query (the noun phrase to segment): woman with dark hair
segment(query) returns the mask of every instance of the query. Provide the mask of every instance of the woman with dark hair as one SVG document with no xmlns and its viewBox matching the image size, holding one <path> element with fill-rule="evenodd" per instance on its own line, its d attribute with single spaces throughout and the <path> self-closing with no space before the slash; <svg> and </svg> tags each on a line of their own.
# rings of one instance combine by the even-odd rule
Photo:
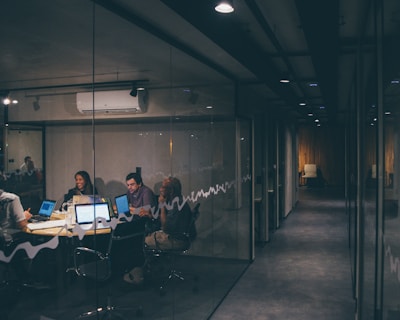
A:
<svg viewBox="0 0 400 320">
<path fill-rule="evenodd" d="M 76 172 L 74 176 L 75 180 L 75 187 L 71 189 L 69 189 L 67 194 L 64 195 L 64 203 L 73 198 L 74 195 L 90 195 L 97 194 L 97 190 L 96 189 L 93 185 L 91 181 L 90 176 L 86 171 L 81 170 L 81 171 Z"/>
</svg>

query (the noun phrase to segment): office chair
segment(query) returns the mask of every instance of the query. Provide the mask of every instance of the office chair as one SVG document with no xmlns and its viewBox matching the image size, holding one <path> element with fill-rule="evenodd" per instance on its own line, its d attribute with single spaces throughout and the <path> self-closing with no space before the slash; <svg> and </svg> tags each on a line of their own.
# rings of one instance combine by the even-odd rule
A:
<svg viewBox="0 0 400 320">
<path fill-rule="evenodd" d="M 1 278 L 0 283 L 0 309 L 5 310 L 3 315 L 4 319 L 8 319 L 8 312 L 12 309 L 9 307 L 14 305 L 18 302 L 20 293 L 22 288 L 22 284 L 18 278 L 12 273 L 14 273 L 12 269 L 11 262 L 0 261 Z M 2 238 L 0 241 L 0 248 L 7 256 L 11 243 L 6 243 Z"/>
<path fill-rule="evenodd" d="M 169 282 L 173 279 L 185 280 L 184 273 L 176 269 L 174 261 L 179 256 L 187 253 L 191 246 L 197 235 L 196 228 L 195 224 L 200 214 L 199 208 L 201 203 L 197 203 L 195 207 L 192 210 L 192 214 L 188 223 L 186 230 L 182 233 L 178 235 L 171 235 L 176 236 L 180 239 L 184 239 L 185 246 L 178 249 L 155 249 L 147 247 L 144 243 L 144 249 L 146 258 L 145 269 L 147 269 L 150 274 L 154 273 L 153 267 L 155 269 L 154 263 L 158 262 L 167 265 L 168 271 L 167 278 L 163 281 L 159 287 L 159 292 L 162 297 L 166 292 L 166 287 Z M 198 290 L 196 283 L 193 288 L 194 293 Z M 195 275 L 193 280 L 197 281 L 197 277 Z"/>
<path fill-rule="evenodd" d="M 105 252 L 86 247 L 78 247 L 74 249 L 73 258 L 74 256 L 74 266 L 66 271 L 73 271 L 80 277 L 94 280 L 103 283 L 112 278 L 112 250 L 116 242 L 126 241 L 134 238 L 143 236 L 143 229 L 138 228 L 132 223 L 120 223 L 111 232 L 107 247 Z M 137 316 L 141 316 L 143 312 L 140 305 L 135 311 L 133 308 L 125 307 L 118 307 L 112 304 L 111 299 L 110 285 L 108 285 L 107 302 L 105 306 L 99 306 L 92 310 L 83 313 L 78 316 L 77 319 L 93 318 L 98 319 L 118 319 L 122 320 L 126 318 L 119 311 L 127 311 L 136 313 Z M 132 232 L 132 226 L 133 226 L 136 232 Z"/>
</svg>

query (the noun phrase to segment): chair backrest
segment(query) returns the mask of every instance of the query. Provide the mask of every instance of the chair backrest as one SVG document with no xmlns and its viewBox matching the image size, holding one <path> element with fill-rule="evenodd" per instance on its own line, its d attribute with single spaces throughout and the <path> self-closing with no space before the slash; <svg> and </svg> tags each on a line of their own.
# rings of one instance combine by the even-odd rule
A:
<svg viewBox="0 0 400 320">
<path fill-rule="evenodd" d="M 303 177 L 306 178 L 316 178 L 317 176 L 317 168 L 316 164 L 305 164 L 304 167 L 304 173 Z"/>
<path fill-rule="evenodd" d="M 143 225 L 133 222 L 127 222 L 116 225 L 116 228 L 112 229 L 107 247 L 105 251 L 97 250 L 85 247 L 77 247 L 74 251 L 74 271 L 80 276 L 91 278 L 100 281 L 104 281 L 110 278 L 112 273 L 112 269 L 111 261 L 112 263 L 111 255 L 113 247 L 118 241 L 127 241 L 136 237 L 143 236 L 144 231 L 143 229 Z"/>
<path fill-rule="evenodd" d="M 200 214 L 199 207 L 200 207 L 200 203 L 197 203 L 193 209 L 191 211 L 191 217 L 190 222 L 188 228 L 187 234 L 190 241 L 194 241 L 196 239 L 197 235 L 197 233 L 196 222 Z"/>
</svg>

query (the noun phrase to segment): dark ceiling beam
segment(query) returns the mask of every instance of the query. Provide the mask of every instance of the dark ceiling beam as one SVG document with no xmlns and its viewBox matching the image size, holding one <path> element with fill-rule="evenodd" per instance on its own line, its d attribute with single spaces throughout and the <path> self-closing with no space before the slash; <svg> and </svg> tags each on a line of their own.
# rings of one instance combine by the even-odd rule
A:
<svg viewBox="0 0 400 320">
<path fill-rule="evenodd" d="M 187 45 L 166 33 L 161 29 L 151 24 L 147 21 L 137 15 L 129 9 L 119 4 L 109 0 L 92 0 L 97 4 L 120 17 L 139 27 L 163 41 L 187 54 L 197 60 L 201 62 L 233 81 L 236 80 L 233 74 L 227 70 L 223 68 L 218 64 L 211 60 L 206 57 Z"/>
<path fill-rule="evenodd" d="M 283 61 L 286 66 L 288 74 L 291 75 L 293 81 L 298 82 L 298 77 L 293 67 L 289 60 L 288 56 L 283 48 L 280 43 L 275 34 L 276 34 L 272 29 L 259 8 L 259 7 L 254 0 L 245 0 L 246 3 L 253 15 L 276 49 L 278 55 Z M 300 84 L 299 87 L 304 99 L 308 99 L 303 87 Z"/>
<path fill-rule="evenodd" d="M 311 57 L 325 102 L 330 117 L 333 121 L 336 119 L 338 96 L 338 70 L 339 38 L 339 0 L 331 0 L 327 1 L 315 0 L 295 0 L 296 5 L 301 24 L 310 52 Z"/>
<path fill-rule="evenodd" d="M 290 106 L 297 106 L 299 100 L 290 85 L 282 85 L 279 81 L 282 75 L 261 47 L 248 37 L 247 33 L 235 19 L 235 15 L 222 15 L 215 12 L 212 5 L 214 1 L 198 1 L 176 0 L 162 0 L 162 2 L 181 16 L 216 44 L 227 52 L 250 71 L 259 79 L 265 83 L 274 93 L 281 97 Z"/>
</svg>

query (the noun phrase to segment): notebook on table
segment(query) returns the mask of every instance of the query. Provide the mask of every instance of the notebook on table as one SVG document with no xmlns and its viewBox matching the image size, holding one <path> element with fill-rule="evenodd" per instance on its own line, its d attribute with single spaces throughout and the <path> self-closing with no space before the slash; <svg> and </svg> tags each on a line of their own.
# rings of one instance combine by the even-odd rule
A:
<svg viewBox="0 0 400 320">
<path fill-rule="evenodd" d="M 37 214 L 33 214 L 31 220 L 30 218 L 30 222 L 37 222 L 49 220 L 54 210 L 56 203 L 56 201 L 47 199 L 46 199 L 42 201 L 40 208 Z"/>
<path fill-rule="evenodd" d="M 107 202 L 101 202 L 103 203 L 79 204 L 75 204 L 75 211 L 76 223 L 83 229 L 94 229 L 93 223 L 96 221 L 96 229 L 110 228 L 109 224 L 103 224 L 102 219 L 109 223 L 111 220 L 110 212 L 109 210 L 109 206 Z"/>
</svg>

